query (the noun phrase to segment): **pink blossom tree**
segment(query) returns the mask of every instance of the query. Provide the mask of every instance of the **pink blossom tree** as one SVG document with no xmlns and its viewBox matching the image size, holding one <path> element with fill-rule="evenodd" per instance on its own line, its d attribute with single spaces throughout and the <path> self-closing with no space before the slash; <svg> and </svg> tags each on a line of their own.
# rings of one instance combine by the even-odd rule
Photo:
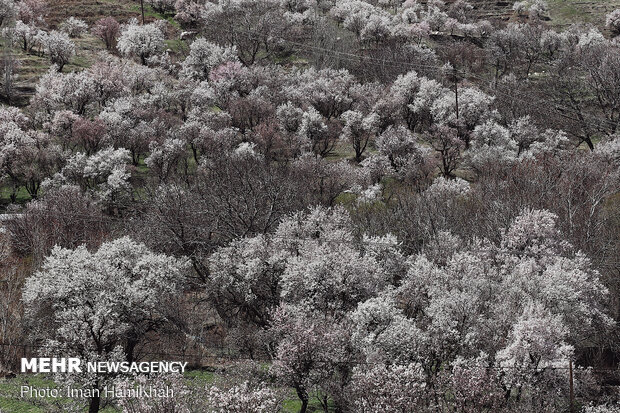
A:
<svg viewBox="0 0 620 413">
<path fill-rule="evenodd" d="M 105 44 L 107 50 L 114 50 L 116 47 L 118 37 L 120 33 L 120 24 L 112 17 L 106 17 L 100 19 L 95 22 L 91 30 L 94 35 L 102 40 Z"/>
</svg>

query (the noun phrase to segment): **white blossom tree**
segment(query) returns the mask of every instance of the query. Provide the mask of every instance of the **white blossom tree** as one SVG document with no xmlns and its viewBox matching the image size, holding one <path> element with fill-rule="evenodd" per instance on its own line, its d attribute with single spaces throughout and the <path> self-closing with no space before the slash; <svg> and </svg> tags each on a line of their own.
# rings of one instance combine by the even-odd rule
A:
<svg viewBox="0 0 620 413">
<path fill-rule="evenodd" d="M 118 40 L 117 49 L 125 56 L 131 56 L 139 58 L 143 65 L 147 64 L 148 59 L 162 52 L 164 48 L 164 42 L 165 38 L 163 33 L 159 27 L 154 23 L 143 25 L 139 25 L 134 22 L 125 27 Z"/>
<path fill-rule="evenodd" d="M 40 270 L 26 281 L 23 296 L 27 314 L 33 329 L 33 338 L 37 338 L 50 350 L 50 354 L 81 357 L 85 361 L 133 361 L 135 348 L 148 332 L 159 329 L 169 321 L 162 303 L 174 301 L 183 290 L 186 276 L 186 261 L 152 252 L 144 245 L 126 237 L 105 243 L 95 252 L 90 252 L 83 246 L 73 250 L 55 247 Z M 101 389 L 108 378 L 96 373 L 91 373 L 72 378 L 83 386 Z M 98 411 L 101 400 L 97 395 L 89 400 L 89 412 Z"/>
<path fill-rule="evenodd" d="M 344 121 L 344 125 L 341 136 L 341 139 L 349 142 L 352 146 L 355 152 L 355 159 L 357 162 L 361 162 L 362 156 L 366 149 L 370 140 L 376 132 L 378 128 L 378 120 L 376 114 L 371 114 L 365 117 L 360 111 L 347 111 L 341 115 L 341 119 Z"/>
<path fill-rule="evenodd" d="M 281 383 L 294 388 L 301 402 L 300 413 L 307 412 L 311 393 L 316 393 L 324 409 L 328 408 L 328 394 L 324 391 L 330 389 L 330 381 L 337 373 L 339 363 L 345 362 L 348 356 L 346 350 L 347 337 L 346 330 L 333 320 L 319 313 L 314 314 L 302 311 L 295 307 L 283 306 L 276 311 L 270 332 L 277 340 L 277 348 L 273 363 L 270 370 Z"/>
<path fill-rule="evenodd" d="M 75 54 L 75 44 L 70 39 L 68 35 L 62 32 L 52 31 L 50 33 L 44 36 L 42 41 L 45 52 L 49 57 L 52 63 L 57 66 L 59 73 Z"/>
<path fill-rule="evenodd" d="M 507 164 L 515 160 L 518 154 L 518 145 L 512 137 L 510 131 L 493 120 L 490 120 L 480 125 L 476 126 L 472 134 L 472 142 L 469 150 L 466 155 L 467 161 L 472 167 L 478 171 L 483 171 L 485 167 L 496 162 Z"/>
<path fill-rule="evenodd" d="M 20 45 L 24 51 L 31 51 L 35 47 L 37 40 L 41 38 L 40 34 L 41 30 L 31 24 L 26 24 L 20 20 L 16 20 L 14 27 L 3 29 L 6 31 L 11 31 L 14 43 L 20 43 Z"/>
<path fill-rule="evenodd" d="M 355 97 L 353 92 L 356 84 L 355 78 L 346 70 L 342 70 L 326 69 L 318 70 L 311 68 L 297 73 L 293 79 L 293 84 L 286 89 L 286 93 L 290 100 L 302 103 L 306 102 L 311 105 L 323 115 L 327 119 L 337 118 L 352 107 Z"/>
<path fill-rule="evenodd" d="M 181 139 L 175 138 L 170 138 L 165 140 L 162 144 L 158 144 L 155 142 L 151 142 L 149 149 L 150 149 L 150 154 L 145 160 L 145 164 L 154 171 L 160 181 L 164 181 L 174 174 L 177 168 L 187 154 L 187 150 L 185 142 Z"/>
<path fill-rule="evenodd" d="M 246 381 L 227 389 L 222 389 L 217 386 L 208 387 L 208 404 L 214 413 L 227 413 L 241 411 L 249 413 L 265 413 L 278 412 L 281 404 L 280 398 L 276 391 L 269 387 L 264 385 L 255 387 Z"/>
<path fill-rule="evenodd" d="M 87 23 L 82 20 L 76 18 L 72 16 L 65 20 L 61 25 L 61 30 L 67 34 L 71 38 L 81 37 L 88 29 Z"/>
<path fill-rule="evenodd" d="M 79 185 L 83 190 L 91 193 L 105 205 L 111 209 L 123 206 L 131 196 L 130 173 L 127 168 L 130 158 L 129 151 L 125 149 L 105 148 L 89 156 L 82 152 L 78 152 L 68 159 L 62 170 L 42 183 L 43 189 L 50 190 L 67 185 Z"/>
<path fill-rule="evenodd" d="M 606 16 L 606 26 L 616 35 L 620 33 L 620 9 L 617 9 L 610 13 Z"/>
<path fill-rule="evenodd" d="M 419 365 L 413 363 L 408 365 L 373 365 L 368 368 L 356 367 L 347 391 L 347 396 L 351 397 L 351 404 L 358 412 L 374 412 L 389 411 L 393 412 L 426 411 L 427 389 L 423 374 Z"/>
<path fill-rule="evenodd" d="M 190 50 L 189 54 L 182 65 L 182 74 L 197 80 L 203 81 L 208 79 L 211 70 L 227 62 L 233 62 L 237 61 L 237 52 L 235 47 L 222 47 L 214 43 L 208 42 L 203 38 L 199 38 L 190 45 Z"/>
<path fill-rule="evenodd" d="M 12 0 L 2 0 L 0 3 L 0 27 L 5 22 L 15 17 L 17 9 L 15 2 Z"/>
<path fill-rule="evenodd" d="M 147 0 L 147 3 L 151 5 L 153 9 L 161 13 L 169 13 L 174 11 L 175 9 L 175 4 L 176 0 Z"/>
<path fill-rule="evenodd" d="M 18 18 L 26 23 L 30 24 L 31 23 L 39 25 L 44 25 L 46 16 L 48 11 L 48 5 L 46 0 L 22 0 L 17 3 Z"/>
<path fill-rule="evenodd" d="M 235 47 L 240 61 L 246 65 L 252 65 L 257 61 L 260 51 L 268 55 L 286 44 L 280 40 L 287 37 L 291 25 L 281 7 L 279 0 L 233 0 L 219 3 L 206 2 L 202 8 L 199 22 L 209 40 L 226 43 L 230 48 Z"/>
<path fill-rule="evenodd" d="M 412 172 L 424 162 L 424 155 L 421 146 L 417 143 L 414 135 L 409 129 L 403 126 L 395 127 L 389 126 L 376 140 L 376 144 L 377 148 L 382 155 L 386 156 L 389 161 L 392 168 L 402 176 L 405 176 Z"/>
<path fill-rule="evenodd" d="M 502 378 L 503 383 L 507 388 L 534 393 L 531 397 L 550 385 L 554 385 L 556 381 L 562 381 L 563 375 L 553 368 L 564 367 L 574 358 L 574 348 L 564 341 L 568 334 L 568 330 L 560 315 L 553 315 L 540 303 L 530 303 L 524 308 L 523 312 L 516 321 L 510 333 L 507 345 L 496 354 L 496 362 L 507 371 Z M 541 402 L 554 400 L 540 397 Z"/>
<path fill-rule="evenodd" d="M 297 134 L 299 138 L 305 145 L 310 147 L 315 154 L 325 155 L 331 151 L 334 145 L 333 141 L 330 137 L 328 127 L 323 117 L 314 107 L 311 107 L 302 114 L 301 120 Z"/>
<path fill-rule="evenodd" d="M 411 131 L 416 131 L 419 125 L 427 127 L 433 124 L 435 112 L 431 112 L 431 108 L 435 106 L 438 99 L 449 93 L 438 82 L 419 76 L 414 70 L 398 77 L 390 87 L 390 107 L 397 111 L 405 122 Z"/>
<path fill-rule="evenodd" d="M 0 176 L 8 178 L 11 183 L 11 200 L 15 202 L 15 194 L 20 187 L 24 186 L 32 198 L 37 198 L 41 185 L 45 178 L 57 171 L 64 157 L 61 148 L 53 142 L 48 134 L 27 129 L 30 121 L 19 109 L 12 108 L 8 109 L 0 109 Z"/>
</svg>

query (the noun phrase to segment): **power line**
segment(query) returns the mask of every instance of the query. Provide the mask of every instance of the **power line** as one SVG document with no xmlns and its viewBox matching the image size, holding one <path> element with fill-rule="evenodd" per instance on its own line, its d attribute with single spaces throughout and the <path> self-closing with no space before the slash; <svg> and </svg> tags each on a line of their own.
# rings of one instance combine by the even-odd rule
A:
<svg viewBox="0 0 620 413">
<path fill-rule="evenodd" d="M 444 69 L 444 66 L 432 65 L 427 64 L 399 61 L 392 59 L 383 59 L 377 58 L 329 49 L 297 42 L 287 39 L 279 35 L 271 35 L 282 41 L 297 46 L 301 49 L 312 50 L 335 54 L 347 60 L 362 63 L 363 60 L 368 60 L 394 67 L 414 69 L 417 67 L 432 69 L 440 71 Z M 618 126 L 618 124 L 603 117 L 588 114 L 579 113 L 584 117 L 594 120 L 606 123 L 613 127 Z M 542 101 L 571 112 L 577 114 L 578 112 L 570 106 L 562 105 L 555 101 L 540 99 Z M 484 82 L 488 82 L 488 80 L 468 72 L 460 71 L 460 75 L 465 78 L 470 77 Z M 511 95 L 505 94 L 505 96 L 525 104 L 531 104 L 531 102 L 515 97 Z M 262 36 L 261 34 L 249 31 L 237 30 L 235 31 L 256 36 Z M 580 120 L 572 117 L 567 117 L 576 122 Z M 502 94 L 502 92 L 497 90 L 493 90 L 494 93 Z"/>
</svg>

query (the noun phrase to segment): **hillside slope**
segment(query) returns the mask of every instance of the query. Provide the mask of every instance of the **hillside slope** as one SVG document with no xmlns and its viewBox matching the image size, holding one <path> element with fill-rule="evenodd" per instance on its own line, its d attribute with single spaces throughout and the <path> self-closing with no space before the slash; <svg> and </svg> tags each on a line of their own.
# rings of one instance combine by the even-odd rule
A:
<svg viewBox="0 0 620 413">
<path fill-rule="evenodd" d="M 50 28 L 56 28 L 62 21 L 71 16 L 83 19 L 90 25 L 102 17 L 112 16 L 121 22 L 125 22 L 132 18 L 140 18 L 140 0 L 55 0 L 49 2 L 50 7 L 46 17 L 46 21 Z M 605 15 L 616 8 L 620 8 L 620 0 L 547 0 L 549 5 L 550 25 L 561 28 L 577 22 L 594 24 L 603 30 L 605 22 Z M 48 70 L 50 64 L 47 58 L 33 54 L 27 54 L 16 49 L 20 63 L 18 68 L 17 89 L 19 93 L 18 101 L 12 104 L 26 105 L 29 98 L 34 92 L 34 88 L 40 76 Z M 512 10 L 514 0 L 469 0 L 476 10 L 479 18 L 494 20 L 512 21 L 516 19 Z M 76 39 L 77 55 L 67 67 L 68 71 L 79 70 L 92 64 L 101 45 L 99 40 L 87 33 L 82 39 Z M 147 4 L 145 11 L 147 21 L 162 18 L 166 18 L 178 27 L 172 15 L 163 16 L 156 13 Z M 447 0 L 448 3 L 456 0 Z"/>
</svg>

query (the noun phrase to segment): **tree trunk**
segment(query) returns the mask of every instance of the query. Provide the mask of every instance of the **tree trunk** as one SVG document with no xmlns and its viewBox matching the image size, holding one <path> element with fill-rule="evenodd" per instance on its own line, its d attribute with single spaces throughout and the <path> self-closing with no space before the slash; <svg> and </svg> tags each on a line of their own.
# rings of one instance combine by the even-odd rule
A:
<svg viewBox="0 0 620 413">
<path fill-rule="evenodd" d="M 126 361 L 130 363 L 134 362 L 134 355 L 135 349 L 138 343 L 138 339 L 130 338 L 127 343 L 125 347 L 125 351 Z"/>
<path fill-rule="evenodd" d="M 302 387 L 297 385 L 296 390 L 297 394 L 300 399 L 302 403 L 299 413 L 306 413 L 307 411 L 308 406 L 309 398 L 307 391 Z"/>
<path fill-rule="evenodd" d="M 90 399 L 89 409 L 89 413 L 98 413 L 100 408 L 100 396 L 98 395 L 94 396 Z"/>
<path fill-rule="evenodd" d="M 458 123 L 459 117 L 459 109 L 458 90 L 458 79 L 455 75 L 455 107 L 457 123 Z"/>
<path fill-rule="evenodd" d="M 321 403 L 324 413 L 329 413 L 329 409 L 328 396 L 326 395 L 324 395 L 321 400 Z"/>
<path fill-rule="evenodd" d="M 18 188 L 17 186 L 13 186 L 12 193 L 11 191 L 10 197 L 11 203 L 16 203 L 16 200 Z"/>
</svg>

